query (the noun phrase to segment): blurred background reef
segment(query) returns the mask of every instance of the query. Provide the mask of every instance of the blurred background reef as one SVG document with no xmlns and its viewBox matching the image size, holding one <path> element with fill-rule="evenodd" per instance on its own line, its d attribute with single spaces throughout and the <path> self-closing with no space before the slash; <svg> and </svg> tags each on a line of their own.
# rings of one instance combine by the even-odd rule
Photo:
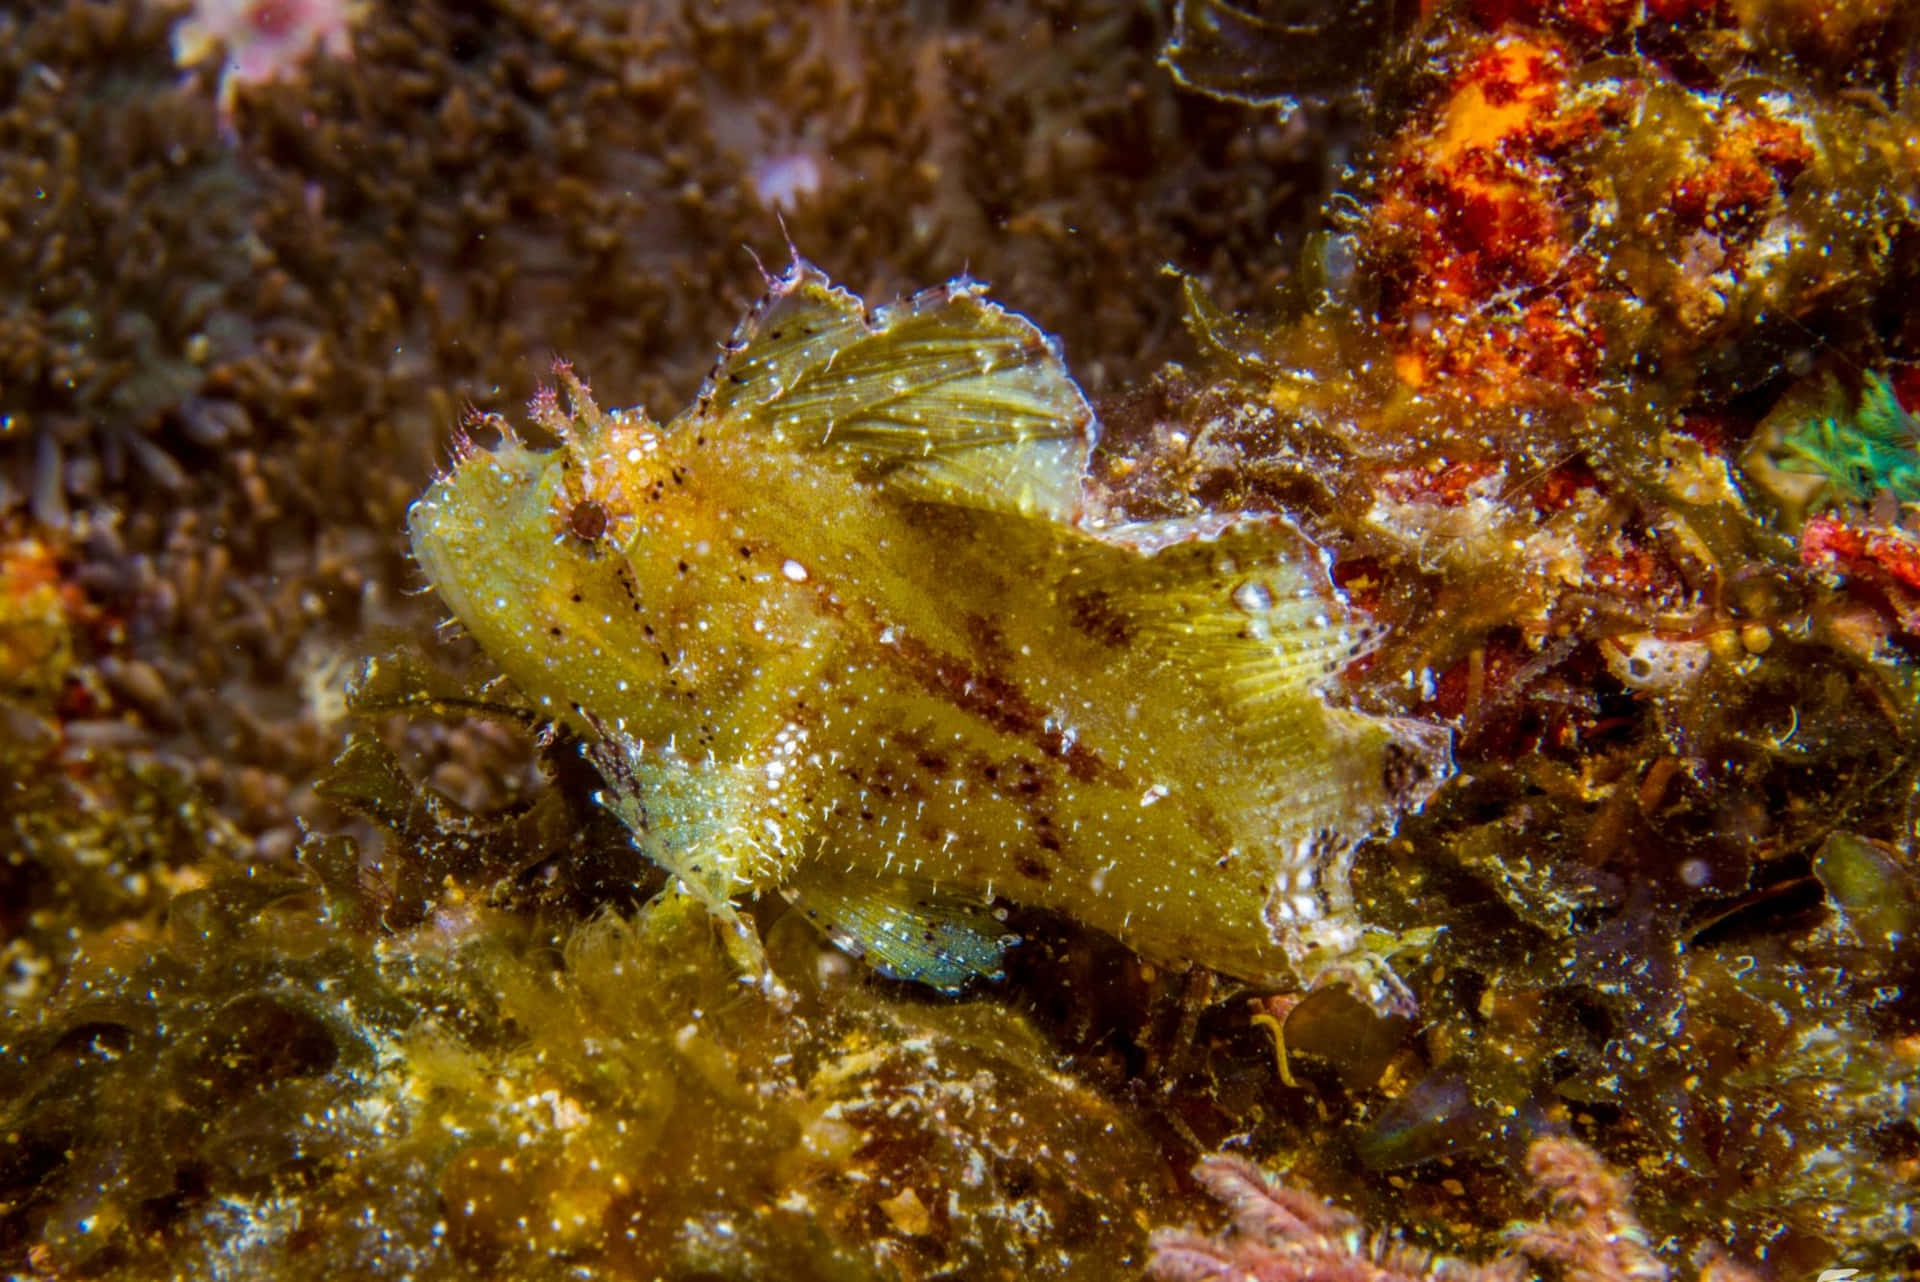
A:
<svg viewBox="0 0 1920 1282">
<path fill-rule="evenodd" d="M 1920 675 L 1920 6 L 1895 0 L 1289 0 L 707 3 L 48 0 L 0 14 L 0 1267 L 24 1277 L 1341 1278 L 1366 1265 L 1352 1215 L 1411 1248 L 1370 1257 L 1388 1277 L 1800 1278 L 1833 1264 L 1888 1278 L 1920 1274 Z M 874 977 L 768 903 L 757 910 L 795 1005 L 780 1011 L 740 989 L 698 913 L 662 900 L 571 743 L 545 733 L 420 589 L 401 526 L 465 413 L 516 413 L 560 352 L 613 404 L 685 405 L 724 336 L 786 250 L 780 222 L 803 252 L 871 300 L 971 273 L 1062 342 L 1105 427 L 1090 483 L 1106 508 L 1134 516 L 1281 509 L 1332 550 L 1340 582 L 1391 631 L 1333 697 L 1453 727 L 1460 772 L 1417 819 L 1362 851 L 1356 885 L 1370 920 L 1439 934 L 1400 962 L 1420 1017 L 1381 1020 L 1339 991 L 1275 995 L 1150 966 L 1069 922 L 1026 914 L 1009 980 L 954 1001 Z"/>
</svg>

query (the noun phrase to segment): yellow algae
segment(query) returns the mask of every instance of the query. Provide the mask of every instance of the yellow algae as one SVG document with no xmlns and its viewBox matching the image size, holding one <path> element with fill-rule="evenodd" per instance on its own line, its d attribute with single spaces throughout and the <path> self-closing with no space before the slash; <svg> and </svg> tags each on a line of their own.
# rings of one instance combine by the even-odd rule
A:
<svg viewBox="0 0 1920 1282">
<path fill-rule="evenodd" d="M 409 514 L 414 553 L 451 610 L 542 713 L 588 733 L 611 808 L 647 855 L 729 926 L 734 956 L 773 989 L 738 896 L 777 888 L 836 940 L 886 973 L 950 990 L 997 969 L 1008 938 L 992 909 L 1002 902 L 1053 910 L 1115 935 L 1154 960 L 1197 963 L 1266 985 L 1341 979 L 1383 1010 L 1411 1002 L 1354 909 L 1347 878 L 1355 844 L 1423 801 L 1451 769 L 1445 730 L 1329 706 L 1321 687 L 1373 637 L 1329 582 L 1325 555 L 1282 517 L 1256 516 L 1101 526 L 1081 509 L 1081 478 L 1094 432 L 1091 411 L 1049 338 L 963 280 L 875 311 L 797 261 L 737 329 L 695 404 L 663 428 L 638 411 L 602 412 L 570 370 L 532 412 L 560 447 L 468 448 Z"/>
</svg>

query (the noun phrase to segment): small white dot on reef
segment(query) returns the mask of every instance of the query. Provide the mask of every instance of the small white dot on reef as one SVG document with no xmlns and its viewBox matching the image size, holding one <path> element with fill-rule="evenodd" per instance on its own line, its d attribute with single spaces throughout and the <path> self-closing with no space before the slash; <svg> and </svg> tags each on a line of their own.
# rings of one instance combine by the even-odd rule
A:
<svg viewBox="0 0 1920 1282">
<path fill-rule="evenodd" d="M 749 179 L 756 196 L 765 208 L 786 211 L 792 210 L 819 191 L 824 183 L 824 175 L 819 161 L 805 151 L 779 153 L 763 158 L 750 169 Z"/>
<path fill-rule="evenodd" d="M 1653 691 L 1674 690 L 1690 684 L 1704 673 L 1711 664 L 1711 650 L 1706 642 L 1687 639 L 1662 638 L 1648 632 L 1615 637 L 1601 646 L 1609 670 L 1629 689 Z"/>
</svg>

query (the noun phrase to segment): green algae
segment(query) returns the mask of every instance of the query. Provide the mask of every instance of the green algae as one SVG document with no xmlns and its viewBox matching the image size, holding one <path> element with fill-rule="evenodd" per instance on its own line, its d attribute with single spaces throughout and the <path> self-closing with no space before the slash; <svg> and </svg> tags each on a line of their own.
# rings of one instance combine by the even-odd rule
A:
<svg viewBox="0 0 1920 1282">
<path fill-rule="evenodd" d="M 795 999 L 783 1009 L 742 988 L 698 903 L 673 894 L 637 912 L 605 899 L 583 919 L 580 846 L 608 833 L 543 820 L 563 798 L 586 801 L 567 781 L 506 816 L 468 817 L 409 778 L 391 750 L 364 736 L 349 743 L 326 788 L 384 831 L 367 850 L 345 837 L 309 837 L 284 873 L 212 860 L 205 885 L 173 894 L 161 926 L 123 926 L 83 940 L 59 989 L 11 1015 L 1 1060 L 0 1234 L 38 1268 L 101 1277 L 277 1275 L 556 1276 L 654 1274 L 744 1277 L 1096 1276 L 1138 1251 L 1174 1188 L 1141 1120 L 1068 1075 L 1031 1021 L 998 1003 L 927 1001 L 906 987 L 872 984 L 793 916 L 773 928 L 768 946 Z M 392 662 L 361 687 L 368 706 L 400 687 Z M 617 834 L 630 884 L 641 857 Z M 552 859 L 570 868 L 557 880 L 532 872 Z"/>
<path fill-rule="evenodd" d="M 32 1223 L 36 1259 L 93 1276 L 147 1276 L 163 1257 L 190 1276 L 392 1274 L 457 1277 L 477 1268 L 531 1277 L 634 1272 L 739 1276 L 1093 1276 L 1137 1247 L 1156 1188 L 1157 1163 L 1136 1124 L 1052 1069 L 1046 1047 L 1019 1018 L 993 1006 L 930 1006 L 860 991 L 830 967 L 788 1015 L 740 993 L 697 908 L 683 900 L 561 933 L 473 908 L 412 939 L 340 939 L 300 887 L 253 888 L 177 908 L 166 937 L 80 974 L 8 1058 L 10 1186 L 34 1190 L 10 1209 L 13 1228 Z"/>
<path fill-rule="evenodd" d="M 1824 478 L 1830 503 L 1867 505 L 1884 492 L 1902 505 L 1920 502 L 1920 423 L 1903 407 L 1886 377 L 1869 371 L 1853 414 L 1813 417 L 1785 433 L 1779 447 L 1779 467 Z"/>
</svg>

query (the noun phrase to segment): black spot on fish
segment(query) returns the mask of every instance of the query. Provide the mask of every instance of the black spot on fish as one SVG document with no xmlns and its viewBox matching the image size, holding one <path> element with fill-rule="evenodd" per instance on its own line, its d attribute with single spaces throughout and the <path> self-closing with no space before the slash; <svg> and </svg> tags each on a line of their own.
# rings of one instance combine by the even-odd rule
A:
<svg viewBox="0 0 1920 1282">
<path fill-rule="evenodd" d="M 638 611 L 640 607 L 640 596 L 637 585 L 634 580 L 630 568 L 623 563 L 616 566 L 615 578 L 634 609 Z"/>
<path fill-rule="evenodd" d="M 1051 881 L 1052 873 L 1048 866 L 1036 859 L 1029 856 L 1022 856 L 1015 864 L 1016 870 L 1023 876 L 1035 881 L 1046 882 Z"/>
<path fill-rule="evenodd" d="M 1136 630 L 1134 623 L 1115 607 L 1108 594 L 1097 589 L 1077 594 L 1066 602 L 1069 620 L 1075 628 L 1091 639 L 1113 648 L 1125 646 L 1133 640 Z"/>
</svg>

